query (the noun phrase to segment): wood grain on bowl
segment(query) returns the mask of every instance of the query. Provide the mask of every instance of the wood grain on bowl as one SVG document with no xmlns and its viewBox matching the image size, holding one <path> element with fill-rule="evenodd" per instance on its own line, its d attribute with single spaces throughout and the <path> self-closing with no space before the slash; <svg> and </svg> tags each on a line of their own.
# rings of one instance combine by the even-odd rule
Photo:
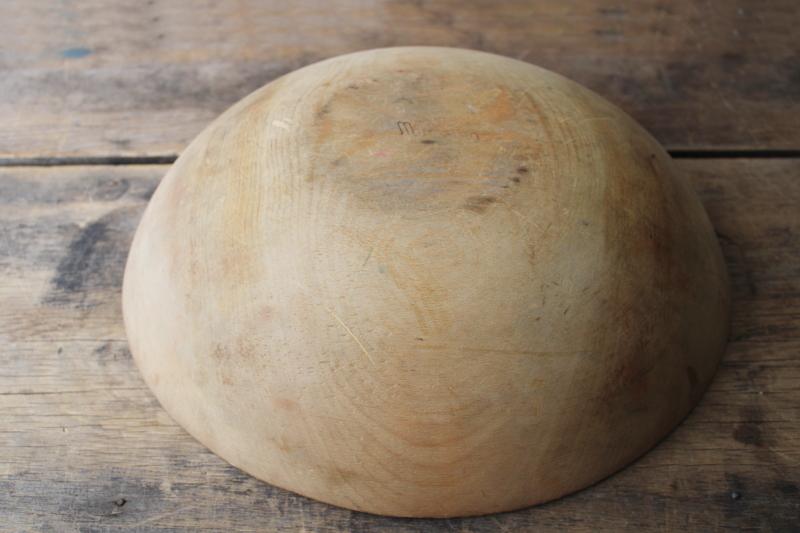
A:
<svg viewBox="0 0 800 533">
<path fill-rule="evenodd" d="M 327 502 L 381 514 L 409 516 L 455 516 L 503 511 L 551 500 L 604 478 L 645 452 L 678 423 L 697 402 L 714 373 L 727 338 L 729 297 L 725 268 L 711 225 L 695 194 L 659 144 L 625 114 L 595 94 L 554 73 L 509 58 L 459 49 L 412 47 L 370 51 L 330 59 L 282 77 L 233 106 L 192 142 L 155 192 L 134 240 L 126 271 L 123 300 L 130 347 L 144 377 L 168 412 L 196 438 L 234 465 L 266 481 Z"/>
</svg>

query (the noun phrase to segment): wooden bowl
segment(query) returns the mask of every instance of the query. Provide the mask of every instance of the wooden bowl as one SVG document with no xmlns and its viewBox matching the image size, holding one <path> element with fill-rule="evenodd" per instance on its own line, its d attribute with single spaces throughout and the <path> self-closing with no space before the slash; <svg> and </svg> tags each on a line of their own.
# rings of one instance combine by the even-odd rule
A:
<svg viewBox="0 0 800 533">
<path fill-rule="evenodd" d="M 397 516 L 459 516 L 510 510 L 550 500 L 592 484 L 634 460 L 675 427 L 698 401 L 715 371 L 727 338 L 729 297 L 725 268 L 712 228 L 693 190 L 658 143 L 623 112 L 590 91 L 558 75 L 520 61 L 474 51 L 426 47 L 369 50 L 324 61 L 281 77 L 234 105 L 193 141 L 163 180 L 145 212 L 131 249 L 124 282 L 124 314 L 131 350 L 148 385 L 175 420 L 223 459 L 260 479 L 316 499 L 357 510 Z"/>
</svg>

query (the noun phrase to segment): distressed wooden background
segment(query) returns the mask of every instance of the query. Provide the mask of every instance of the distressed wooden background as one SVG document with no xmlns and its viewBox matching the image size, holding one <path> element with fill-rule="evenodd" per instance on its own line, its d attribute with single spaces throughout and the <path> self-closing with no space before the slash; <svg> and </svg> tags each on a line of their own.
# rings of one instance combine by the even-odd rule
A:
<svg viewBox="0 0 800 533">
<path fill-rule="evenodd" d="M 631 531 L 800 530 L 800 33 L 800 7 L 796 0 L 613 1 L 605 0 L 482 1 L 358 0 L 280 2 L 187 0 L 83 1 L 6 0 L 0 4 L 0 531 L 464 531 Z M 734 316 L 729 348 L 711 388 L 690 417 L 654 450 L 620 473 L 572 496 L 536 508 L 479 518 L 436 520 L 382 518 L 331 507 L 258 482 L 206 451 L 171 420 L 148 391 L 131 361 L 122 325 L 119 294 L 124 261 L 137 220 L 169 162 L 204 125 L 233 102 L 277 76 L 311 62 L 348 51 L 404 44 L 446 45 L 488 50 L 545 66 L 583 83 L 628 111 L 666 145 L 691 178 L 717 230 L 733 280 Z"/>
</svg>

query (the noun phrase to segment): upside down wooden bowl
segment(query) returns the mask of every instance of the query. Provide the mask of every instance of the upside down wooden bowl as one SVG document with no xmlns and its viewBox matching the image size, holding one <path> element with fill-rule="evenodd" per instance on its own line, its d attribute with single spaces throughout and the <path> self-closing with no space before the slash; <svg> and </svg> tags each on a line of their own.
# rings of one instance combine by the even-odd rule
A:
<svg viewBox="0 0 800 533">
<path fill-rule="evenodd" d="M 124 281 L 124 315 L 132 352 L 148 385 L 173 418 L 210 449 L 234 465 L 267 482 L 333 504 L 374 513 L 407 516 L 473 515 L 513 509 L 549 500 L 584 487 L 616 471 L 653 446 L 690 411 L 710 381 L 724 348 L 728 324 L 728 285 L 719 247 L 700 202 L 659 144 L 624 113 L 590 91 L 554 73 L 515 60 L 473 51 L 417 47 L 375 50 L 333 58 L 286 75 L 241 100 L 195 139 L 167 174 L 148 206 L 132 244 Z"/>
</svg>

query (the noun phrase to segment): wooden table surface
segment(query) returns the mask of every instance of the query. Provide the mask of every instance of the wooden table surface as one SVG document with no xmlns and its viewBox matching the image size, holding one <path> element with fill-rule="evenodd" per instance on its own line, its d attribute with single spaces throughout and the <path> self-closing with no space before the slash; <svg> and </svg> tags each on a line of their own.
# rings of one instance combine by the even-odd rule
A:
<svg viewBox="0 0 800 533">
<path fill-rule="evenodd" d="M 282 2 L 158 0 L 7 1 L 0 4 L 0 430 L 0 531 L 551 531 L 800 530 L 800 106 L 800 8 L 795 0 L 614 1 L 604 0 L 483 1 L 355 0 Z M 733 326 L 727 353 L 709 391 L 688 419 L 652 451 L 621 472 L 581 492 L 542 506 L 493 516 L 446 520 L 393 519 L 353 512 L 318 503 L 252 479 L 204 449 L 169 418 L 143 384 L 127 349 L 120 311 L 120 286 L 126 254 L 138 219 L 169 162 L 204 125 L 233 102 L 282 73 L 326 57 L 360 49 L 409 44 L 461 46 L 500 53 L 547 67 L 585 84 L 629 112 L 664 143 L 693 182 L 717 230 L 733 281 Z"/>
</svg>

